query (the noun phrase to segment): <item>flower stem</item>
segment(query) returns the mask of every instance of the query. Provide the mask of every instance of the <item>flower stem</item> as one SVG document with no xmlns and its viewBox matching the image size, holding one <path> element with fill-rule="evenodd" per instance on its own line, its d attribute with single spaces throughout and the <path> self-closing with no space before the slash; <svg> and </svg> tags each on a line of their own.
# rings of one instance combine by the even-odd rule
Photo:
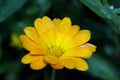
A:
<svg viewBox="0 0 120 80">
<path fill-rule="evenodd" d="M 56 70 L 54 69 L 52 69 L 52 73 L 51 80 L 55 80 L 56 72 Z"/>
</svg>

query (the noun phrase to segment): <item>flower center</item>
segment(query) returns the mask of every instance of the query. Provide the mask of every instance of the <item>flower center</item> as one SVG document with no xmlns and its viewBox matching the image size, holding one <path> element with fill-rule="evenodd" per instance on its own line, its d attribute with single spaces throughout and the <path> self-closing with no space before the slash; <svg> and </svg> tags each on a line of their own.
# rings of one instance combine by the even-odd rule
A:
<svg viewBox="0 0 120 80">
<path fill-rule="evenodd" d="M 54 56 L 58 58 L 64 53 L 62 50 L 62 49 L 56 47 L 52 47 L 48 49 L 48 54 L 52 56 Z"/>
</svg>

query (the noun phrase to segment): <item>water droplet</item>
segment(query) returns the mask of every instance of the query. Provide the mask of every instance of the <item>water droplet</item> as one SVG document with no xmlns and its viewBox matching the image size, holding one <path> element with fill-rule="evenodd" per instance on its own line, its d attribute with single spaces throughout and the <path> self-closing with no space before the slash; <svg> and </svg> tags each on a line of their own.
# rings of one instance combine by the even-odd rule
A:
<svg viewBox="0 0 120 80">
<path fill-rule="evenodd" d="M 114 6 L 112 4 L 110 7 L 109 5 L 109 9 L 114 10 Z"/>
</svg>

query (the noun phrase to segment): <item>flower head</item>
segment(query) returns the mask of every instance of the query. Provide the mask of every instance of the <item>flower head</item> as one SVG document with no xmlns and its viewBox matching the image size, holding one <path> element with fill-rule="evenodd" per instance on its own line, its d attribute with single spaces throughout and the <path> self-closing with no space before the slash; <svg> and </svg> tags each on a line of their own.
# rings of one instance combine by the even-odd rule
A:
<svg viewBox="0 0 120 80">
<path fill-rule="evenodd" d="M 89 41 L 90 37 L 90 31 L 88 30 L 79 30 L 80 27 L 77 25 L 71 25 L 71 21 L 70 18 L 66 17 L 61 20 L 57 18 L 56 18 L 52 20 L 49 18 L 45 16 L 46 17 L 36 19 L 34 23 L 35 28 L 33 27 L 27 27 L 24 29 L 25 35 L 21 35 L 20 38 L 23 44 L 23 47 L 29 51 L 29 53 L 24 56 L 21 61 L 25 64 L 30 64 L 30 67 L 35 70 L 39 70 L 43 68 L 48 64 L 55 69 L 61 69 L 65 67 L 65 68 L 72 69 L 76 69 L 81 71 L 85 71 L 88 69 L 88 65 L 84 59 L 82 58 L 90 58 L 93 52 L 95 52 L 96 48 L 93 44 L 87 43 Z"/>
</svg>

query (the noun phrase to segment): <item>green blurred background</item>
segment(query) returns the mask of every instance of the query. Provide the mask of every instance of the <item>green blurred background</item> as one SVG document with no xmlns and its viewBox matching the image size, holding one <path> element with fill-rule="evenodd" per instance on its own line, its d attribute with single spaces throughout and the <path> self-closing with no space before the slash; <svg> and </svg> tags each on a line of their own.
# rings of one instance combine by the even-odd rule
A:
<svg viewBox="0 0 120 80">
<path fill-rule="evenodd" d="M 49 78 L 51 74 L 51 67 L 49 66 L 41 70 L 37 71 L 35 71 L 29 68 L 29 65 L 24 65 L 20 62 L 22 57 L 28 52 L 24 49 L 23 49 L 19 40 L 19 36 L 20 34 L 24 34 L 23 29 L 26 26 L 33 26 L 34 20 L 39 17 L 47 16 L 51 18 L 51 19 L 56 18 L 70 17 L 72 21 L 73 24 L 77 24 L 78 25 L 83 29 L 88 29 L 90 30 L 92 34 L 92 38 L 89 42 L 94 44 L 97 46 L 97 50 L 90 59 L 86 59 L 89 65 L 89 69 L 87 72 L 83 72 L 75 70 L 70 70 L 66 69 L 58 70 L 57 73 L 56 80 L 109 80 L 120 80 L 120 27 L 120 0 L 0 0 L 0 80 L 49 80 Z"/>
</svg>

